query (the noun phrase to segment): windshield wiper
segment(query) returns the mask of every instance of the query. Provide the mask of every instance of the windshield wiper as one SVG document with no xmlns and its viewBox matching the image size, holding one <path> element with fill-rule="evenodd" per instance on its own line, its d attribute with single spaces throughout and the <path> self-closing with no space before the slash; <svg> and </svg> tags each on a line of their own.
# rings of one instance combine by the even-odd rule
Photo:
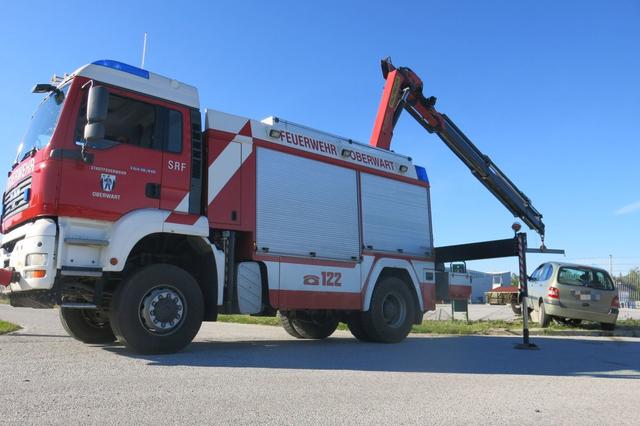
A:
<svg viewBox="0 0 640 426">
<path fill-rule="evenodd" d="M 28 151 L 24 154 L 20 161 L 20 162 L 31 156 L 33 156 L 38 150 L 38 148 L 34 146 Z"/>
<path fill-rule="evenodd" d="M 16 158 L 15 162 L 12 165 L 11 170 L 15 169 L 15 167 L 27 158 L 35 154 L 38 150 L 38 148 L 34 146 L 23 155 L 21 159 Z"/>
</svg>

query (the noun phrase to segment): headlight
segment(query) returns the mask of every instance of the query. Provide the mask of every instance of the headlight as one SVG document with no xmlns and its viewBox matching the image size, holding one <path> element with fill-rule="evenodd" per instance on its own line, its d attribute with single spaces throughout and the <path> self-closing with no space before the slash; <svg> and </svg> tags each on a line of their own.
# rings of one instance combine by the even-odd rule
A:
<svg viewBox="0 0 640 426">
<path fill-rule="evenodd" d="M 28 254 L 26 257 L 25 266 L 42 266 L 46 264 L 46 259 L 47 255 L 42 253 L 35 253 L 33 254 Z"/>
</svg>

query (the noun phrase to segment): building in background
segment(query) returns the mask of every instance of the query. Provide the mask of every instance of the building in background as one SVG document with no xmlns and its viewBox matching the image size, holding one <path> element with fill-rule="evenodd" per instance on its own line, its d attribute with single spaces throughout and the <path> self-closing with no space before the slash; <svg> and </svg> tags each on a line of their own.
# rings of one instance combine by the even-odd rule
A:
<svg viewBox="0 0 640 426">
<path fill-rule="evenodd" d="M 486 303 L 485 293 L 496 287 L 507 286 L 511 284 L 511 272 L 508 271 L 504 272 L 485 272 L 470 270 L 468 272 L 472 278 L 471 282 L 472 286 L 471 303 Z"/>
</svg>

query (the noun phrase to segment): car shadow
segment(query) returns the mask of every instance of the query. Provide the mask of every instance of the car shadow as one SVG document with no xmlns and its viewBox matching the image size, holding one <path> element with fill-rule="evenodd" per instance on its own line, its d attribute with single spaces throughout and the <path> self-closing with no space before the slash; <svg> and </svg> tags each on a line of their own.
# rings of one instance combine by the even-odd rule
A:
<svg viewBox="0 0 640 426">
<path fill-rule="evenodd" d="M 429 336 L 425 337 L 410 337 L 400 344 L 385 344 L 365 343 L 348 338 L 330 338 L 322 341 L 302 340 L 282 340 L 228 341 L 198 340 L 179 353 L 164 355 L 141 355 L 132 353 L 122 346 L 104 346 L 104 350 L 128 357 L 146 360 L 153 366 L 186 366 L 232 368 L 296 369 L 323 370 L 342 370 L 388 372 L 533 375 L 552 376 L 582 376 L 612 378 L 640 379 L 640 342 L 553 338 L 535 339 L 540 350 L 515 350 L 514 346 L 521 342 L 521 338 L 482 336 L 466 336 L 438 337 Z"/>
</svg>

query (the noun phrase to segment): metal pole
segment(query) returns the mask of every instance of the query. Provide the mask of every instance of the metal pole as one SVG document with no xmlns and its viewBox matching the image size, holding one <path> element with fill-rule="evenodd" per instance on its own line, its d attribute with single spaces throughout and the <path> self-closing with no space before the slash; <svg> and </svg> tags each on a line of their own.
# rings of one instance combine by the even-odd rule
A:
<svg viewBox="0 0 640 426">
<path fill-rule="evenodd" d="M 141 64 L 141 68 L 144 69 L 145 60 L 146 56 L 147 42 L 147 32 L 145 32 L 144 35 L 143 48 Z"/>
<path fill-rule="evenodd" d="M 612 256 L 611 254 L 609 255 L 610 261 L 610 275 L 613 276 L 613 269 Z"/>
<path fill-rule="evenodd" d="M 528 289 L 527 280 L 526 258 L 527 246 L 527 238 L 526 233 L 518 233 L 516 236 L 518 247 L 519 271 L 520 290 L 521 302 L 521 307 L 523 318 L 523 343 L 519 344 L 514 347 L 517 349 L 537 349 L 538 347 L 534 344 L 530 343 L 529 338 L 529 331 L 528 322 L 529 316 L 527 304 Z"/>
</svg>

